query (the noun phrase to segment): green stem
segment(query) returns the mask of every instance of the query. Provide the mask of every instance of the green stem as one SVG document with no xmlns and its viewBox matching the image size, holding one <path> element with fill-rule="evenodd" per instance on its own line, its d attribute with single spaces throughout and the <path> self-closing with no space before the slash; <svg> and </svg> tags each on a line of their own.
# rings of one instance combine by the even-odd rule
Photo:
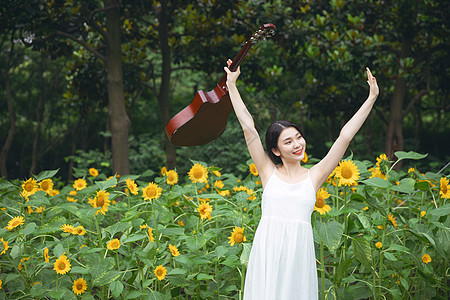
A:
<svg viewBox="0 0 450 300">
<path fill-rule="evenodd" d="M 98 221 L 98 217 L 96 213 L 95 218 L 95 223 L 97 231 L 98 243 L 98 247 L 101 247 L 101 234 L 99 225 Z"/>
<path fill-rule="evenodd" d="M 325 274 L 324 255 L 324 247 L 322 239 L 320 242 L 320 259 L 322 268 L 321 281 L 321 299 L 324 300 L 325 298 Z"/>
<path fill-rule="evenodd" d="M 240 298 L 241 300 L 243 296 L 243 295 L 245 280 L 245 275 L 246 269 L 245 265 L 242 265 L 241 281 Z"/>
<path fill-rule="evenodd" d="M 348 214 L 346 211 L 344 214 L 344 231 L 347 236 L 348 234 Z M 347 260 L 346 259 L 347 241 L 347 237 L 344 238 L 343 253 L 343 261 Z M 343 204 L 344 210 L 347 208 L 347 186 L 345 186 L 344 189 L 344 206 Z"/>
<path fill-rule="evenodd" d="M 159 243 L 158 230 L 157 226 L 156 217 L 154 211 L 154 205 L 153 201 L 154 203 L 153 199 L 151 202 L 152 208 L 152 214 L 154 222 L 155 234 L 157 244 L 157 248 L 159 248 Z"/>
<path fill-rule="evenodd" d="M 118 271 L 120 271 L 120 264 L 119 260 L 118 251 L 116 251 L 117 266 Z"/>
</svg>

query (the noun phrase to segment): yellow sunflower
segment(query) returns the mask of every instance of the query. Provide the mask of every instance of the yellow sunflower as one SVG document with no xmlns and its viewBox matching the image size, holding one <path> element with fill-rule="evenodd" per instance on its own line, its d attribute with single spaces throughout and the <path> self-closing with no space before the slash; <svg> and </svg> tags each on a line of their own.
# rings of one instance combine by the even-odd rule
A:
<svg viewBox="0 0 450 300">
<path fill-rule="evenodd" d="M 143 230 L 141 229 L 145 229 L 149 226 L 146 224 L 142 224 L 144 225 L 140 225 L 140 229 Z"/>
<path fill-rule="evenodd" d="M 211 165 L 210 171 L 215 175 L 213 176 L 220 177 L 222 176 L 220 171 L 218 170 L 212 170 L 216 167 L 212 166 Z M 218 169 L 217 167 L 216 169 Z"/>
<path fill-rule="evenodd" d="M 152 232 L 152 228 L 149 227 L 148 230 L 147 230 L 150 242 L 154 242 L 154 237 Z"/>
<path fill-rule="evenodd" d="M 222 180 L 217 180 L 219 181 L 215 181 L 214 186 L 215 187 L 219 189 L 222 189 L 224 186 L 224 184 Z"/>
<path fill-rule="evenodd" d="M 85 235 L 86 233 L 86 232 L 85 228 L 81 225 L 75 228 L 74 229 L 72 233 L 75 235 Z"/>
<path fill-rule="evenodd" d="M 239 244 L 245 241 L 246 241 L 246 236 L 245 238 L 243 230 L 244 232 L 245 227 L 242 228 L 235 226 L 232 233 L 230 237 L 227 237 L 231 240 L 227 242 L 231 244 L 231 246 L 234 246 L 235 243 Z"/>
<path fill-rule="evenodd" d="M 169 248 L 172 255 L 174 256 L 178 256 L 180 255 L 179 251 L 175 245 L 173 245 L 169 244 Z"/>
<path fill-rule="evenodd" d="M 89 170 L 89 174 L 94 177 L 98 176 L 99 174 L 98 170 L 94 168 L 90 168 Z"/>
<path fill-rule="evenodd" d="M 87 183 L 85 179 L 80 178 L 76 180 L 75 180 L 73 185 L 74 189 L 78 191 L 82 190 L 87 187 Z"/>
<path fill-rule="evenodd" d="M 36 180 L 32 178 L 29 179 L 25 181 L 22 181 L 22 185 L 23 193 L 24 195 L 28 196 L 32 195 L 36 193 L 38 189 L 38 186 Z"/>
<path fill-rule="evenodd" d="M 72 288 L 74 293 L 77 295 L 79 295 L 83 293 L 87 290 L 87 284 L 85 280 L 81 277 L 74 281 L 73 286 Z"/>
<path fill-rule="evenodd" d="M 60 194 L 61 193 L 57 190 L 53 189 L 52 191 L 51 189 L 50 196 L 55 196 Z"/>
<path fill-rule="evenodd" d="M 6 253 L 6 252 L 9 248 L 8 242 L 6 241 L 2 238 L 0 240 L 2 244 L 2 252 L 0 252 L 0 255 L 2 255 Z"/>
<path fill-rule="evenodd" d="M 394 227 L 398 227 L 398 225 L 396 221 L 396 219 L 391 212 L 390 214 L 389 212 L 388 218 L 391 222 Z"/>
<path fill-rule="evenodd" d="M 357 167 L 354 163 L 353 161 L 345 160 L 344 160 L 340 162 L 338 167 L 337 167 L 335 176 L 339 179 L 339 184 L 341 185 L 352 186 L 357 183 L 357 182 L 359 178 L 359 172 Z"/>
<path fill-rule="evenodd" d="M 49 253 L 48 255 L 49 251 L 48 248 L 45 248 L 44 251 L 44 259 L 46 263 L 49 263 Z"/>
<path fill-rule="evenodd" d="M 53 188 L 54 184 L 52 181 L 52 179 L 43 179 L 39 184 L 40 189 L 46 193 L 48 195 L 50 195 Z"/>
<path fill-rule="evenodd" d="M 330 194 L 328 193 L 326 188 L 320 188 L 316 195 L 316 200 L 314 210 L 318 212 L 322 215 L 330 211 L 331 209 L 331 207 L 330 206 L 325 204 L 325 199 L 329 198 L 330 196 Z"/>
<path fill-rule="evenodd" d="M 386 174 L 383 173 L 379 167 L 374 167 L 376 168 L 371 168 L 367 169 L 371 172 L 371 174 L 370 178 L 377 177 L 381 178 L 385 180 L 386 180 Z"/>
<path fill-rule="evenodd" d="M 380 167 L 384 162 L 390 163 L 389 162 L 389 161 L 386 154 L 381 154 L 380 156 L 376 158 L 376 166 Z"/>
<path fill-rule="evenodd" d="M 178 175 L 176 171 L 174 170 L 168 170 L 166 174 L 167 178 L 166 182 L 170 185 L 174 185 L 178 183 Z"/>
<path fill-rule="evenodd" d="M 258 171 L 255 164 L 253 163 L 252 162 L 249 166 L 250 172 L 252 175 L 257 176 L 259 175 Z"/>
<path fill-rule="evenodd" d="M 449 199 L 450 197 L 449 179 L 445 178 L 447 177 L 442 177 L 440 180 L 440 192 L 441 198 Z"/>
<path fill-rule="evenodd" d="M 184 226 L 185 225 L 183 221 L 178 220 L 177 223 L 179 226 Z"/>
<path fill-rule="evenodd" d="M 134 180 L 129 179 L 125 179 L 126 184 L 128 189 L 132 194 L 137 195 L 139 191 L 139 190 L 137 186 L 137 185 Z"/>
<path fill-rule="evenodd" d="M 378 242 L 375 244 L 376 248 L 381 249 L 382 247 L 382 243 L 380 242 Z"/>
<path fill-rule="evenodd" d="M 65 274 L 71 270 L 71 265 L 67 257 L 64 252 L 58 259 L 57 258 L 54 264 L 54 268 L 53 269 L 57 272 L 55 273 L 63 275 Z"/>
<path fill-rule="evenodd" d="M 167 272 L 166 268 L 161 265 L 159 265 L 154 271 L 154 272 L 156 276 L 160 281 L 164 279 L 167 273 Z"/>
<path fill-rule="evenodd" d="M 107 248 L 110 250 L 114 250 L 119 249 L 121 245 L 119 240 L 116 238 L 112 240 L 110 240 L 107 244 Z"/>
<path fill-rule="evenodd" d="M 19 226 L 24 224 L 24 218 L 21 216 L 17 216 L 19 217 L 15 217 L 9 221 L 7 227 L 5 228 L 9 231 L 10 231 L 15 228 Z"/>
<path fill-rule="evenodd" d="M 143 189 L 143 196 L 144 200 L 150 200 L 159 198 L 162 192 L 162 189 L 156 184 L 152 182 L 151 182 L 144 188 Z"/>
<path fill-rule="evenodd" d="M 304 154 L 304 158 L 302 160 L 303 163 L 307 163 L 308 161 L 308 156 L 306 152 Z"/>
<path fill-rule="evenodd" d="M 69 202 L 71 202 L 75 203 L 79 200 L 71 197 L 66 197 L 66 200 Z"/>
<path fill-rule="evenodd" d="M 202 183 L 206 182 L 208 175 L 207 169 L 202 165 L 198 163 L 194 164 L 188 173 L 189 177 L 190 180 L 194 183 Z"/>
<path fill-rule="evenodd" d="M 72 225 L 64 224 L 59 228 L 62 230 L 67 233 L 72 233 L 72 235 L 75 229 Z"/>
<path fill-rule="evenodd" d="M 430 256 L 428 254 L 424 254 L 422 258 L 422 261 L 426 264 L 427 264 L 432 261 Z"/>
<path fill-rule="evenodd" d="M 104 191 L 99 191 L 98 190 L 97 195 L 94 199 L 89 199 L 88 203 L 95 208 L 101 208 L 95 211 L 96 216 L 99 212 L 105 216 L 105 212 L 107 212 L 111 201 L 109 199 L 109 193 Z"/>
<path fill-rule="evenodd" d="M 200 214 L 201 219 L 203 220 L 207 218 L 209 221 L 211 218 L 211 214 L 213 207 L 207 202 L 202 202 L 197 209 Z"/>
<path fill-rule="evenodd" d="M 161 175 L 164 176 L 165 176 L 167 172 L 167 168 L 165 166 L 161 168 Z"/>
</svg>

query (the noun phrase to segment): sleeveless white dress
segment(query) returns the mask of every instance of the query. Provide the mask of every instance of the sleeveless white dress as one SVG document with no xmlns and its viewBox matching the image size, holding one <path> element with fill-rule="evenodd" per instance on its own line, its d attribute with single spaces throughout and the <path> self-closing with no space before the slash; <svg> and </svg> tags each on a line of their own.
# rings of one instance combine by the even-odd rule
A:
<svg viewBox="0 0 450 300">
<path fill-rule="evenodd" d="M 294 184 L 286 183 L 277 176 L 275 169 L 263 192 L 262 201 L 262 216 L 255 235 L 250 255 L 246 276 L 244 290 L 244 300 L 271 300 L 318 299 L 318 285 L 315 252 L 311 222 L 311 215 L 316 201 L 315 192 L 308 169 L 308 177 L 302 181 Z"/>
</svg>

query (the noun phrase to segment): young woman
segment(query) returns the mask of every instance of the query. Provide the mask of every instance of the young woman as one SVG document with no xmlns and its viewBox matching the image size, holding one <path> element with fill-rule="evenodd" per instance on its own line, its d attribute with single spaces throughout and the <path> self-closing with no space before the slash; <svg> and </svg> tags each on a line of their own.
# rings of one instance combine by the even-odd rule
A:
<svg viewBox="0 0 450 300">
<path fill-rule="evenodd" d="M 255 128 L 253 119 L 243 102 L 236 86 L 236 81 L 240 73 L 239 67 L 234 73 L 226 67 L 228 90 L 235 113 L 242 127 L 249 152 L 261 178 L 263 187 L 262 206 L 262 216 L 255 235 L 248 265 L 244 290 L 244 300 L 283 299 L 289 300 L 298 299 L 318 299 L 318 283 L 312 229 L 310 221 L 318 190 L 341 160 L 349 144 L 368 116 L 377 98 L 379 90 L 376 80 L 368 68 L 366 70 L 370 89 L 368 98 L 342 129 L 339 136 L 325 157 L 318 163 L 309 169 L 302 166 L 301 162 L 305 155 L 306 141 L 298 127 L 289 121 L 277 121 L 270 126 L 266 134 L 266 148 L 269 154 L 265 152 L 258 133 Z M 231 60 L 226 62 L 230 66 Z"/>
</svg>

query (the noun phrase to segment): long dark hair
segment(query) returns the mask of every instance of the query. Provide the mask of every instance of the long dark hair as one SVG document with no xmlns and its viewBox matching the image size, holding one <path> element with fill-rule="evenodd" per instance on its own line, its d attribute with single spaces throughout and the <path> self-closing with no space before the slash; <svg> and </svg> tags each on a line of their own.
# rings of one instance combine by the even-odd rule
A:
<svg viewBox="0 0 450 300">
<path fill-rule="evenodd" d="M 285 120 L 278 120 L 271 124 L 267 130 L 265 139 L 266 145 L 266 149 L 271 160 L 276 164 L 282 164 L 281 158 L 273 153 L 272 149 L 278 149 L 278 140 L 281 133 L 285 128 L 292 127 L 299 131 L 302 136 L 303 136 L 302 132 L 297 125 L 289 121 Z"/>
</svg>

